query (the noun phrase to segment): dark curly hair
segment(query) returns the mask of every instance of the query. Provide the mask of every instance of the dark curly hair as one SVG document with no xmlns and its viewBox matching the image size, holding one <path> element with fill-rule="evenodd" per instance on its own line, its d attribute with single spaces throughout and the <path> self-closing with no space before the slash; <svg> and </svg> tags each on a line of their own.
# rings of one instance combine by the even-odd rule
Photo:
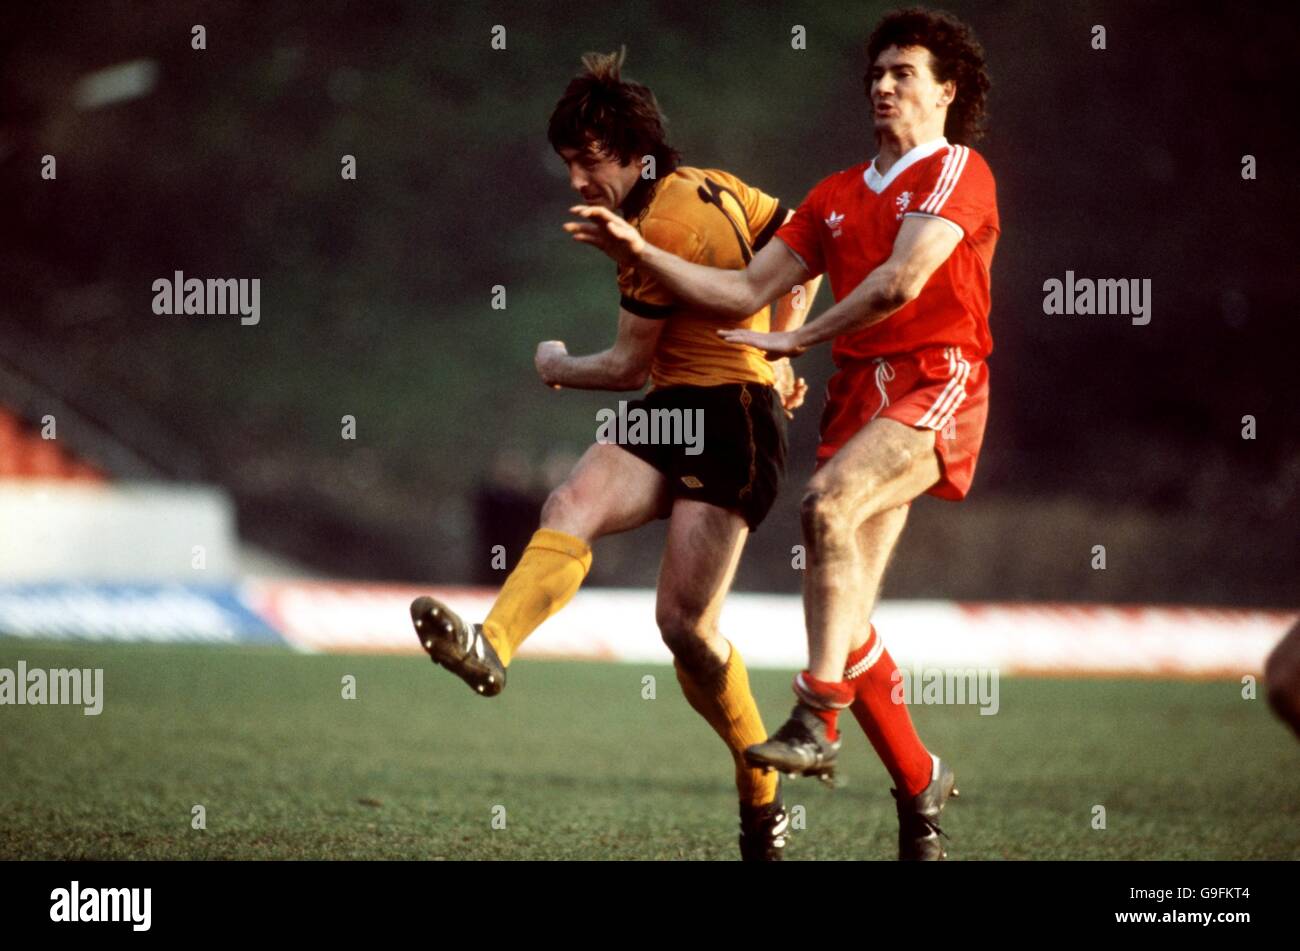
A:
<svg viewBox="0 0 1300 951">
<path fill-rule="evenodd" d="M 951 14 L 919 8 L 911 8 L 887 13 L 870 37 L 867 45 L 868 69 L 863 81 L 869 98 L 871 85 L 871 68 L 881 53 L 890 47 L 923 47 L 931 53 L 933 74 L 938 82 L 955 81 L 956 95 L 948 110 L 945 125 L 945 137 L 953 143 L 969 145 L 983 138 L 987 116 L 987 96 L 991 83 L 984 61 L 984 51 L 970 28 Z"/>
<path fill-rule="evenodd" d="M 644 85 L 620 78 L 627 50 L 621 47 L 617 53 L 587 53 L 581 58 L 585 70 L 570 81 L 549 120 L 548 139 L 555 150 L 566 148 L 586 149 L 594 143 L 625 165 L 647 154 L 655 156 L 656 176 L 662 177 L 676 168 L 680 161 L 680 154 L 666 142 L 665 118 L 652 91 Z"/>
</svg>

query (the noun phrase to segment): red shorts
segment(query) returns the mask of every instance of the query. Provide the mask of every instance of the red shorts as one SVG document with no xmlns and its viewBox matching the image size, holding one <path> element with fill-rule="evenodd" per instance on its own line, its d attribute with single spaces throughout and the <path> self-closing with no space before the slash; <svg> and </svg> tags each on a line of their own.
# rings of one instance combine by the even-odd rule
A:
<svg viewBox="0 0 1300 951">
<path fill-rule="evenodd" d="M 872 419 L 885 416 L 916 428 L 934 430 L 941 472 L 940 480 L 927 493 L 944 499 L 961 500 L 969 491 L 983 437 L 988 407 L 988 368 L 982 360 L 965 360 L 959 347 L 935 347 L 896 356 L 844 363 L 828 382 L 826 404 L 821 421 L 821 441 L 817 453 L 818 466 L 826 462 Z"/>
</svg>

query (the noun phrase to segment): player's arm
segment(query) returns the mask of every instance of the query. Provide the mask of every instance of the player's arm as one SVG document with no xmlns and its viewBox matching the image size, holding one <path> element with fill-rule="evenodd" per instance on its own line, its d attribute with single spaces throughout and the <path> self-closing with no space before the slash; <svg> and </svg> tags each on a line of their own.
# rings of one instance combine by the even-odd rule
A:
<svg viewBox="0 0 1300 951">
<path fill-rule="evenodd" d="M 539 343 L 535 358 L 535 365 L 543 383 L 558 389 L 562 387 L 605 390 L 637 390 L 644 385 L 648 376 L 653 355 L 665 321 L 640 317 L 620 308 L 618 331 L 614 344 L 608 349 L 595 354 L 579 356 L 569 355 L 563 341 L 546 341 Z"/>
<path fill-rule="evenodd" d="M 778 299 L 775 304 L 771 324 L 772 331 L 777 332 L 794 331 L 803 326 L 823 278 L 819 275 L 793 287 L 790 292 Z"/>
<path fill-rule="evenodd" d="M 817 275 L 791 287 L 788 292 L 776 300 L 771 322 L 771 330 L 777 332 L 794 331 L 803 325 L 810 310 L 822 280 L 822 275 Z M 794 216 L 794 211 L 788 211 L 781 224 L 787 224 Z M 771 239 L 764 248 L 771 244 Z M 789 255 L 788 245 L 786 250 Z"/>
<path fill-rule="evenodd" d="M 822 279 L 820 275 L 796 286 L 788 293 L 776 301 L 770 327 L 775 332 L 786 332 L 796 330 L 803 325 L 818 291 Z M 793 418 L 793 411 L 803 405 L 808 389 L 807 381 L 795 373 L 787 357 L 777 360 L 773 368 L 776 375 L 776 389 L 787 417 Z"/>
<path fill-rule="evenodd" d="M 623 266 L 633 266 L 653 276 L 678 300 L 694 307 L 703 308 L 735 321 L 746 319 L 808 277 L 803 265 L 780 240 L 769 241 L 744 269 L 720 269 L 688 262 L 647 242 L 633 226 L 606 208 L 579 204 L 570 210 L 583 220 L 565 223 L 564 227 L 577 241 L 595 246 Z"/>
<path fill-rule="evenodd" d="M 791 356 L 827 340 L 879 323 L 918 297 L 927 282 L 962 240 L 962 236 L 945 220 L 915 216 L 906 216 L 900 229 L 889 259 L 870 273 L 855 289 L 815 320 L 793 331 L 765 334 L 742 330 L 723 329 L 717 332 L 730 342 L 755 346 L 766 351 L 770 357 Z"/>
</svg>

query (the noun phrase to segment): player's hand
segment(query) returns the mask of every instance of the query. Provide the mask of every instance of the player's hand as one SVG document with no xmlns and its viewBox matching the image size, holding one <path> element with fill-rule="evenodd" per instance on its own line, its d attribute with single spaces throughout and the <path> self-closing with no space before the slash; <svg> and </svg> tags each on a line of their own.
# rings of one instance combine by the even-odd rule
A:
<svg viewBox="0 0 1300 951">
<path fill-rule="evenodd" d="M 590 244 L 598 248 L 622 266 L 631 266 L 637 263 L 645 247 L 646 241 L 633 226 L 622 218 L 605 208 L 592 205 L 577 205 L 570 208 L 571 212 L 584 220 L 565 223 L 563 227 L 578 242 Z"/>
<path fill-rule="evenodd" d="M 717 331 L 718 335 L 728 342 L 739 345 L 748 345 L 764 351 L 768 359 L 774 361 L 784 357 L 791 357 L 801 355 L 807 348 L 798 344 L 796 332 L 760 332 L 736 328 L 724 328 Z"/>
<path fill-rule="evenodd" d="M 803 405 L 808 389 L 807 381 L 801 377 L 797 377 L 788 358 L 783 358 L 775 362 L 773 369 L 775 373 L 775 389 L 781 401 L 784 412 L 788 419 L 793 419 L 795 409 Z"/>
<path fill-rule="evenodd" d="M 568 355 L 566 346 L 563 341 L 551 340 L 538 343 L 535 358 L 535 365 L 538 373 L 544 383 L 556 390 L 561 388 L 558 378 L 558 371 L 559 365 Z"/>
</svg>

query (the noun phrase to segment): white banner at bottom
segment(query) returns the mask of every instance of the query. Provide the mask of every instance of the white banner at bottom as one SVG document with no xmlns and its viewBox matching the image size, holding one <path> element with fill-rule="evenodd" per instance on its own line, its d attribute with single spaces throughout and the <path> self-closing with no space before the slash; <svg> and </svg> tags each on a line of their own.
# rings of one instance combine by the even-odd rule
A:
<svg viewBox="0 0 1300 951">
<path fill-rule="evenodd" d="M 1267 654 L 1298 617 L 1295 612 L 1179 607 L 885 601 L 878 606 L 872 620 L 897 664 L 904 667 L 991 668 L 1010 674 L 1236 678 L 1261 672 Z M 468 620 L 482 621 L 497 592 L 484 588 L 421 588 L 395 585 L 264 581 L 247 584 L 243 596 L 250 606 L 299 650 L 338 652 L 420 652 L 407 612 L 411 600 L 422 593 L 439 597 Z M 671 663 L 655 623 L 655 594 L 653 590 L 587 589 L 540 627 L 521 649 L 520 656 Z M 724 606 L 720 630 L 738 647 L 750 667 L 798 669 L 807 662 L 802 600 L 797 596 L 732 593 Z"/>
</svg>

